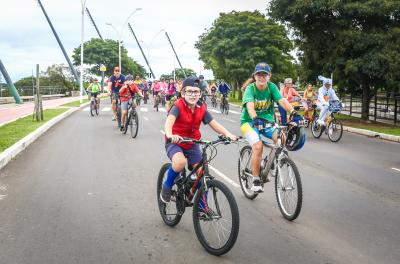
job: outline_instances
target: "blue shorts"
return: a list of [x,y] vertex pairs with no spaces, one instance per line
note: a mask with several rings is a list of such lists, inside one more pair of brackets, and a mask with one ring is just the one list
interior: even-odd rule
[[182,152],[187,159],[188,161],[188,165],[193,165],[200,162],[202,159],[202,153],[200,149],[199,145],[195,144],[189,149],[184,149],[179,146],[179,145],[171,143],[167,143],[165,146],[168,158],[172,161],[172,157],[178,152]]

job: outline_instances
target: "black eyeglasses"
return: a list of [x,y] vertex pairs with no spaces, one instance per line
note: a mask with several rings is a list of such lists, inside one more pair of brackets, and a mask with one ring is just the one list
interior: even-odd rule
[[198,90],[186,90],[185,93],[186,95],[193,96],[193,95],[196,96],[200,95],[201,92]]

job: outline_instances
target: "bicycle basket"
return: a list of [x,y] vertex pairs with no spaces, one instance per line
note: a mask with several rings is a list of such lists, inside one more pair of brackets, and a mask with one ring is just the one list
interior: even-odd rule
[[340,101],[330,101],[329,103],[328,110],[333,113],[337,113],[341,111],[342,107],[342,105]]

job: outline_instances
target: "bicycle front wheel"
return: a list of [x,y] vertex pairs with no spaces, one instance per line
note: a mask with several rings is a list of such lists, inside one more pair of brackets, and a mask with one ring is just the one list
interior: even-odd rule
[[220,103],[220,108],[221,114],[224,114],[225,108],[224,103],[222,100]]
[[139,122],[138,116],[136,112],[135,112],[131,114],[132,118],[131,117],[129,125],[130,127],[131,137],[134,138],[136,137],[138,132]]
[[239,158],[238,163],[238,170],[239,180],[242,191],[246,198],[251,199],[251,200],[257,197],[258,193],[251,190],[252,185],[253,183],[251,175],[250,177],[251,171],[251,161],[252,149],[249,145],[245,146],[241,149]]
[[94,116],[94,111],[95,113],[94,106],[93,100],[90,104],[90,112],[91,116]]
[[322,126],[319,123],[318,125],[317,119],[318,121],[318,116],[315,116],[313,120],[312,119],[311,128],[312,135],[316,138],[320,138],[323,132]]
[[225,114],[228,115],[229,111],[229,104],[230,103],[226,102],[225,107]]
[[[165,181],[166,180],[168,171],[171,164],[169,163],[165,163],[161,168],[158,176],[157,187],[157,200],[160,213],[160,214],[162,218],[166,225],[171,226],[171,227],[176,225],[180,222],[182,215],[178,213],[178,206],[176,202],[171,199],[170,203],[165,204],[162,200],[161,202],[160,194],[162,187],[162,186]],[[177,193],[177,187],[175,184],[172,188],[173,193]]]
[[343,132],[343,127],[341,121],[337,119],[332,119],[328,126],[328,138],[333,142],[337,142],[341,139]]
[[227,186],[221,182],[216,180],[209,180],[207,183],[207,189],[202,187],[196,192],[193,204],[193,221],[195,232],[201,244],[210,254],[218,256],[227,253],[234,245],[237,239],[239,228],[239,213],[236,201],[233,195]]
[[275,189],[276,197],[280,211],[285,219],[292,221],[297,218],[300,213],[302,205],[302,185],[299,172],[294,162],[290,158],[286,157],[280,161],[275,179]]

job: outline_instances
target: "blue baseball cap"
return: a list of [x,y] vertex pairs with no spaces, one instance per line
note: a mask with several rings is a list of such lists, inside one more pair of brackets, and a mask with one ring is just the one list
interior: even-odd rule
[[266,63],[265,62],[261,62],[257,64],[255,68],[254,74],[256,74],[262,72],[269,74],[271,74],[271,70],[270,66]]

